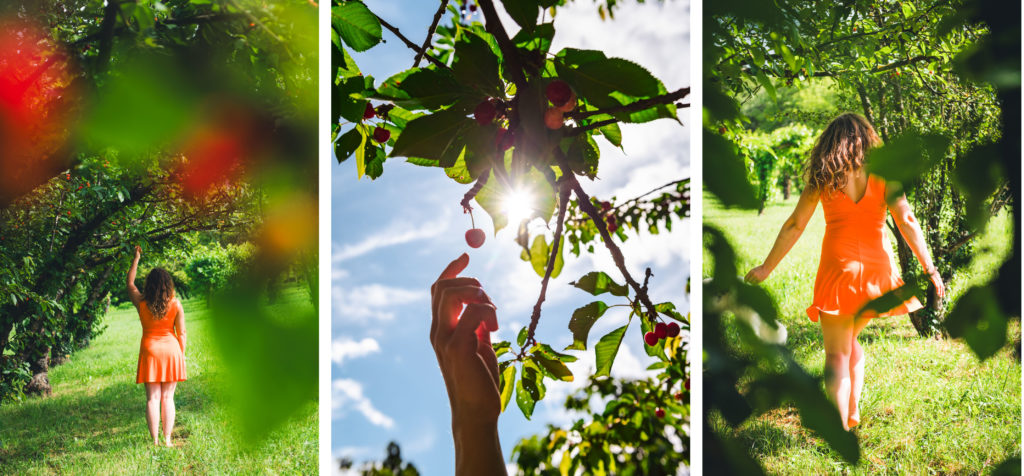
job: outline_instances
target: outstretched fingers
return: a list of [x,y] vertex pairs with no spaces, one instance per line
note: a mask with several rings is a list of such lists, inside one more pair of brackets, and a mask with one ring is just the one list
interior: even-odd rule
[[432,319],[430,335],[430,339],[432,344],[434,343],[439,320],[438,310],[438,306],[440,295],[439,289],[441,282],[455,278],[468,266],[469,258],[468,254],[464,253],[458,257],[447,265],[438,278],[431,286],[431,292],[432,302],[431,306],[432,314]]
[[[489,297],[479,285],[464,285],[447,287],[440,290],[440,298],[437,309],[437,328],[434,336],[435,342],[443,342],[451,336],[460,320],[459,315],[463,310],[463,305],[480,304],[487,304],[493,307],[493,303]],[[467,317],[464,312],[463,320]]]
[[441,298],[445,290],[451,288],[469,286],[481,288],[480,282],[476,278],[462,277],[454,277],[456,278],[443,279],[436,281],[432,287],[432,301],[431,305],[432,317],[430,336],[432,344],[436,340],[438,324],[440,320],[438,317],[441,313]]

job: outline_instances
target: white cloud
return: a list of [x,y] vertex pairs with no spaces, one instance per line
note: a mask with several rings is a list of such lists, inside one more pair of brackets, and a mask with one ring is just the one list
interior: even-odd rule
[[343,417],[350,410],[354,410],[362,414],[368,421],[374,425],[389,429],[394,426],[394,420],[374,407],[371,401],[364,395],[362,385],[355,380],[342,378],[333,382],[333,392],[332,407],[334,420]]
[[378,342],[374,339],[368,337],[358,341],[343,336],[342,338],[335,340],[332,344],[331,360],[340,367],[346,358],[357,358],[372,354],[381,351]]
[[398,306],[421,300],[425,303],[428,296],[427,291],[405,289],[378,284],[371,284],[352,287],[346,287],[338,285],[332,286],[333,307],[332,312],[338,319],[346,321],[366,323],[368,318],[376,320],[390,320],[394,318],[394,312],[388,309]]
[[332,258],[335,264],[376,251],[381,248],[434,237],[443,232],[448,218],[447,214],[439,222],[424,223],[418,227],[412,226],[406,221],[397,221],[385,228],[377,231],[359,242],[335,247]]

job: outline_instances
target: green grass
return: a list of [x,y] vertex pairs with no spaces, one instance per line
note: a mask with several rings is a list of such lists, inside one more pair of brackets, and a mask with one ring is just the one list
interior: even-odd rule
[[[113,309],[104,317],[105,330],[89,347],[73,355],[67,363],[50,369],[53,397],[28,399],[24,403],[0,406],[0,474],[316,474],[318,466],[318,417],[316,404],[308,405],[286,424],[261,442],[248,446],[238,440],[234,412],[223,404],[225,392],[220,378],[224,370],[208,332],[210,315],[201,301],[185,301],[188,334],[187,365],[189,379],[179,384],[175,393],[177,417],[174,433],[175,448],[157,448],[152,446],[145,418],[145,391],[143,385],[134,384],[141,328],[134,307]],[[302,292],[292,289],[283,296],[284,300],[307,299]]]
[[[865,386],[861,403],[862,423],[857,429],[862,457],[860,465],[851,468],[819,438],[801,426],[795,407],[786,406],[750,420],[731,433],[773,474],[979,474],[991,472],[992,467],[1011,455],[1020,455],[1021,429],[1021,367],[1008,348],[982,364],[960,340],[920,338],[906,316],[874,320],[860,336],[866,355]],[[780,317],[790,332],[786,345],[805,369],[820,378],[823,374],[824,353],[819,325],[806,318],[805,309],[811,301],[824,227],[820,206],[803,236],[763,286],[772,294],[779,308]],[[779,228],[795,205],[796,200],[769,205],[760,217],[757,213],[724,209],[705,193],[704,222],[723,230],[736,250],[741,274],[760,263],[770,250]],[[976,255],[970,267],[957,282],[948,283],[949,293],[954,299],[971,286],[989,278],[1008,251],[1013,223],[1005,212],[991,221],[975,249]],[[703,276],[709,276],[712,264],[705,251]],[[1020,325],[1011,324],[1011,336],[1019,340]],[[711,423],[720,430],[726,427],[718,417]]]

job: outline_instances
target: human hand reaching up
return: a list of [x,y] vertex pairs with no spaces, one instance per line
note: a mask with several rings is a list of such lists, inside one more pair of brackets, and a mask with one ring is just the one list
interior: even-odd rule
[[430,333],[430,341],[435,352],[448,393],[452,415],[452,429],[455,442],[457,475],[506,474],[497,433],[497,421],[500,410],[499,380],[496,356],[491,346],[490,333],[498,329],[495,307],[477,279],[457,276],[468,265],[469,257],[464,254],[449,264],[431,288],[432,321]]

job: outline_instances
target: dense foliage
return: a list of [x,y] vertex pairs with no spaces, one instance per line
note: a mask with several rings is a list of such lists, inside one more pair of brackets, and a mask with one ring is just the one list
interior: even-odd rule
[[[513,342],[494,343],[499,359],[502,407],[514,398],[521,412],[529,419],[537,402],[545,397],[547,380],[572,381],[575,377],[565,364],[578,358],[536,340],[534,335],[549,280],[561,272],[564,250],[594,252],[595,243],[603,242],[616,262],[625,284],[602,272],[592,272],[574,281],[577,287],[595,296],[609,295],[576,310],[566,324],[575,341],[564,351],[586,351],[590,327],[610,309],[619,306],[629,310],[629,323],[599,338],[594,346],[598,376],[606,380],[628,326],[638,324],[645,333],[664,337],[643,343],[663,388],[665,422],[688,422],[688,403],[672,403],[672,391],[680,391],[688,375],[685,341],[690,321],[670,302],[656,303],[646,293],[651,270],[640,280],[627,269],[616,241],[627,240],[627,232],[671,230],[673,220],[688,216],[688,179],[680,178],[643,195],[622,200],[590,198],[582,184],[600,175],[599,137],[621,148],[620,123],[645,123],[662,118],[675,120],[689,88],[671,91],[643,67],[624,58],[609,58],[601,51],[572,48],[548,51],[556,33],[553,20],[564,0],[441,2],[422,46],[410,40],[360,1],[334,1],[332,8],[333,41],[332,76],[332,137],[338,161],[355,160],[358,177],[378,178],[397,157],[422,168],[441,168],[456,184],[472,185],[460,205],[471,212],[473,200],[491,216],[495,232],[510,224],[502,204],[505,197],[524,192],[534,197],[533,213],[516,226],[523,259],[530,262],[542,280],[542,288],[529,323]],[[412,67],[379,82],[362,74],[348,51],[366,51],[381,41],[385,28],[416,53]],[[574,463],[585,472],[610,467],[619,456],[613,451],[596,449]],[[502,6],[520,28],[511,38],[498,18],[496,7]],[[486,22],[475,21],[478,9]],[[547,226],[528,227],[534,220]]]
[[[109,296],[119,301],[134,244],[143,246],[143,273],[156,264],[171,267],[183,294],[209,291],[211,282],[189,278],[185,265],[196,244],[255,246],[240,286],[256,304],[269,282],[278,282],[315,254],[315,190],[306,185],[315,182],[316,59],[315,6],[298,0],[266,4],[239,0],[51,0],[5,2],[0,12],[0,174],[4,181],[0,195],[0,401],[20,398],[21,392],[48,393],[47,367],[83,345],[99,330]],[[239,388],[250,394],[253,386],[277,388],[283,379],[302,389],[302,398],[280,397],[282,391],[261,392],[260,399],[278,403],[286,414],[315,397],[316,354],[299,352],[268,367],[280,370]],[[268,337],[279,333],[275,323],[246,308],[248,329]],[[301,309],[308,340],[294,345],[316,349],[316,316]],[[218,335],[228,348],[236,335],[229,330]],[[217,323],[232,326],[229,309]],[[294,368],[314,369],[306,380]],[[260,414],[270,427],[280,420]],[[257,362],[265,352],[251,353]]]
[[[709,7],[705,30],[705,127],[706,187],[726,205],[756,209],[761,202],[747,180],[736,144],[724,136],[738,135],[748,120],[737,100],[761,90],[774,98],[781,86],[827,79],[838,91],[838,106],[863,113],[878,129],[886,145],[871,155],[870,171],[903,184],[945,280],[956,280],[956,272],[969,261],[971,240],[990,215],[1009,203],[1015,217],[1014,249],[991,283],[968,290],[945,315],[944,304],[927,289],[905,242],[894,232],[906,286],[868,305],[886,310],[911,293],[920,295],[927,308],[911,318],[922,335],[939,326],[955,337],[963,337],[979,358],[986,359],[1006,344],[1007,319],[1019,317],[1019,191],[1019,126],[1020,44],[1019,6],[982,1],[889,1],[861,0],[840,5],[782,1],[759,3],[755,8],[744,2],[718,2]],[[717,229],[705,227],[706,245],[714,260],[714,277],[705,288],[705,381],[707,385],[705,419],[715,413],[734,426],[785,401],[796,404],[804,425],[819,434],[849,462],[858,462],[857,438],[842,430],[819,385],[783,350],[755,340],[741,343],[725,341],[721,326],[726,310],[712,305],[709,296],[734,293],[738,302],[755,310],[769,323],[774,322],[775,306],[764,290],[738,282],[731,246]],[[724,435],[706,432],[704,442],[711,451],[709,463],[757,472],[758,464]],[[737,388],[736,382],[753,371],[758,376],[746,389]],[[811,122],[812,127],[822,127],[825,122]]]

